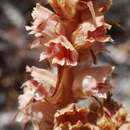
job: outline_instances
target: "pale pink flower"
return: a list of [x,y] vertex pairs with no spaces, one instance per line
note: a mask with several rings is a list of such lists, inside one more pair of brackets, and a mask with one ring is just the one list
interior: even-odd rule
[[105,66],[107,67],[87,67],[79,72],[80,74],[81,75],[76,76],[74,80],[73,87],[72,87],[74,95],[77,97],[81,97],[83,98],[87,96],[97,95],[99,97],[104,97],[106,92],[107,93],[110,89],[111,91],[111,87],[106,81],[107,77],[110,76],[114,68],[110,66],[111,67],[107,66],[109,67]]
[[36,89],[32,83],[30,82],[32,81],[28,81],[23,84],[24,89],[23,90],[23,94],[22,94],[18,97],[19,105],[19,109],[21,109],[27,106],[31,101],[34,97],[35,95]]
[[28,108],[25,108],[18,112],[16,117],[16,121],[21,122],[24,124],[25,124],[25,128],[29,121],[32,121],[34,128],[34,130],[39,130],[39,126],[38,125],[41,121],[42,120],[44,115],[43,114],[42,112],[38,112],[32,111],[32,108],[30,107],[26,107]]
[[60,17],[55,14],[47,9],[38,4],[37,5],[32,14],[34,21],[32,26],[30,27],[25,27],[28,28],[26,29],[31,31],[30,33],[35,35],[37,37],[35,41],[34,39],[33,46],[31,47],[35,47],[39,46],[43,51],[40,58],[40,61],[47,58],[52,58],[52,64],[59,64],[63,66],[64,65],[70,65],[74,66],[78,63],[77,62],[78,55],[76,51],[69,40],[67,39],[66,35],[66,31],[64,27],[66,25],[63,25],[64,21],[61,21]]
[[23,122],[21,123],[25,124],[29,121],[31,120],[30,110],[22,109],[16,114],[16,121],[19,122]]
[[79,25],[79,27],[73,32],[72,39],[73,43],[75,47],[75,48],[79,49],[82,48],[86,48],[90,47],[94,44],[97,44],[94,42],[99,42],[103,43],[105,42],[112,41],[111,37],[108,35],[106,35],[107,29],[110,29],[111,27],[111,26],[105,23],[104,20],[104,16],[100,16],[95,18],[96,22],[96,26],[91,22],[93,21],[86,21]]
[[32,26],[28,27],[30,26],[26,26],[26,28],[29,32],[30,30],[30,34],[35,34],[36,37],[39,37],[45,39],[51,39],[57,37],[57,35],[62,34],[64,34],[64,30],[63,26],[59,17],[51,11],[44,7],[39,4],[37,4],[32,13],[32,15],[34,22],[33,21]]
[[27,72],[30,72],[33,79],[33,80],[37,80],[35,81],[42,83],[46,83],[50,85],[51,86],[55,87],[57,78],[56,79],[56,75],[47,70],[35,67],[36,66],[28,67],[27,65],[26,70],[27,68]]
[[[27,67],[27,71],[30,72],[31,72],[32,80],[30,80],[26,82],[22,85],[23,89],[23,94],[22,94],[18,97],[19,103],[19,110],[20,110],[16,116],[16,120],[21,122],[26,123],[31,120],[35,125],[33,125],[37,128],[39,123],[43,118],[43,111],[38,111],[34,110],[32,106],[35,106],[35,102],[39,102],[44,101],[47,97],[52,95],[55,89],[56,85],[56,80],[57,80],[55,75],[50,72],[46,70],[35,67]],[[39,110],[39,106],[37,104],[38,108]],[[41,102],[40,104],[42,104]],[[46,107],[48,107],[47,105]]]
[[47,96],[51,95],[55,88],[56,84],[56,79],[55,75],[48,71],[43,69],[40,69],[36,67],[27,67],[27,71],[30,72],[31,72],[31,77],[32,75],[33,79],[26,82],[21,86],[25,89],[22,90],[24,90],[22,95],[20,95],[18,99],[19,99],[19,109],[25,108],[30,102],[34,100],[34,99],[38,101],[39,100],[41,100]]
[[60,66],[67,65],[76,66],[77,64],[78,54],[72,44],[68,41],[66,37],[62,35],[61,35],[55,39],[51,40],[47,43],[45,44],[46,48],[46,50],[42,52],[40,57],[40,61],[45,59],[48,58],[52,59],[52,64],[57,64],[62,65]]

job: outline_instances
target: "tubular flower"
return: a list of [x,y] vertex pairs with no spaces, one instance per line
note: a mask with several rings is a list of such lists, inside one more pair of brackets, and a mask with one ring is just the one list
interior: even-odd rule
[[55,87],[57,78],[56,79],[56,75],[52,73],[51,72],[44,69],[42,69],[32,66],[34,67],[29,67],[27,66],[26,70],[27,68],[27,72],[30,72],[32,77],[33,77],[33,80],[37,80],[35,81],[42,83],[46,83],[53,87]]
[[[111,67],[100,67],[86,68],[80,71],[80,75],[76,76],[74,80],[72,90],[73,88],[73,92],[76,97],[85,98],[87,97],[85,96],[95,95],[99,97],[103,97],[106,98],[106,96],[107,92],[111,90],[111,86],[106,82],[107,77],[110,76],[113,70],[113,67],[109,66]],[[100,72],[100,76],[99,74]]]
[[[32,77],[32,79],[26,82],[22,85],[22,88],[24,88],[23,94],[20,95],[18,99],[19,101],[19,111],[16,117],[16,120],[20,122],[22,121],[22,122],[26,124],[27,122],[31,121],[36,125],[34,125],[36,128],[37,130],[38,125],[43,119],[43,113],[45,113],[45,110],[41,111],[40,112],[39,107],[43,105],[45,108],[50,106],[46,105],[48,103],[44,103],[45,98],[52,95],[55,89],[56,84],[56,80],[57,80],[55,75],[48,71],[43,69],[40,69],[36,67],[27,67],[27,72],[30,72]],[[39,105],[35,102],[40,102]],[[50,113],[54,111],[55,110],[51,110]],[[37,110],[36,108],[37,105]]]
[[52,58],[52,64],[59,64],[63,66],[64,65],[70,65],[75,66],[77,63],[78,54],[70,42],[71,41],[68,41],[66,36],[65,35],[65,29],[63,23],[64,22],[60,20],[59,16],[58,16],[52,12],[38,4],[37,5],[32,14],[32,16],[34,20],[33,25],[30,27],[25,27],[32,32],[29,33],[34,34],[35,34],[36,38],[36,40],[34,40],[34,45],[31,46],[33,47],[38,46],[44,49],[41,55],[40,60],[42,60],[46,58]]
[[111,26],[105,23],[104,20],[104,16],[98,16],[100,17],[96,17],[96,26],[91,22],[93,21],[86,21],[80,25],[79,26],[73,33],[72,38],[73,43],[75,47],[75,48],[79,49],[82,48],[86,48],[90,47],[94,44],[96,43],[94,42],[99,42],[103,43],[105,42],[112,41],[111,37],[107,35],[106,34],[108,28],[109,30]]
[[48,58],[52,58],[52,64],[58,64],[62,66],[65,65],[70,65],[74,66],[77,65],[77,61],[78,55],[75,49],[71,43],[67,40],[67,38],[61,35],[61,36],[58,37],[58,38],[51,40],[47,43],[46,42],[46,47],[47,47],[45,51],[46,52],[42,52],[40,57],[40,61],[45,59]]
[[37,4],[32,13],[32,15],[34,22],[33,21],[32,26],[28,27],[30,26],[26,26],[26,28],[29,32],[30,30],[30,34],[36,34],[34,35],[38,38],[39,37],[47,40],[47,41],[56,37],[58,36],[56,35],[60,35],[65,33],[64,29],[59,17],[51,11],[44,7],[39,4]]
[[46,70],[42,69],[41,69],[34,67],[31,68],[27,67],[27,71],[30,72],[31,72],[31,77],[32,75],[33,79],[26,82],[22,85],[22,88],[24,88],[24,92],[23,94],[19,96],[19,109],[25,108],[30,102],[31,104],[31,101],[36,100],[38,101],[39,100],[43,99],[48,96],[54,91],[54,87],[56,86],[56,79],[54,75],[50,72]]

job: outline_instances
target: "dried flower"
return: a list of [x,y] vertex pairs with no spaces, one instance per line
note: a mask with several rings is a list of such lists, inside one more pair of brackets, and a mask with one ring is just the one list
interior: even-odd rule
[[67,128],[66,130],[72,130],[74,126],[78,124],[82,124],[82,125],[86,123],[87,121],[87,115],[88,111],[84,109],[78,109],[75,104],[71,104],[67,107],[57,111],[55,114],[55,119],[54,124],[55,122],[54,130],[58,130],[59,129],[64,130],[62,129]]

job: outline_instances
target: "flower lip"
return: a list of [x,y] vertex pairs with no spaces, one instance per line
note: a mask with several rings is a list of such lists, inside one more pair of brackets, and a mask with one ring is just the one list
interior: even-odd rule
[[54,56],[59,59],[59,60],[64,58],[65,57],[71,59],[69,60],[73,60],[71,58],[71,52],[68,48],[68,50],[63,46],[60,44],[51,43],[49,49],[48,48],[48,53],[50,56]]
[[103,37],[105,35],[106,31],[105,27],[104,26],[104,25],[97,27],[97,29],[96,30],[91,32],[92,31],[88,31],[88,38],[92,38]]

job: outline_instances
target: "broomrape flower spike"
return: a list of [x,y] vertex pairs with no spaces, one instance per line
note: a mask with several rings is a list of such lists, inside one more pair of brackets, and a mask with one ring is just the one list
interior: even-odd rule
[[[34,35],[34,40],[32,43],[32,48],[36,47],[40,48],[41,52],[40,57],[40,63],[44,60],[48,61],[51,67],[47,70],[42,68],[32,67],[27,66],[26,70],[30,73],[31,79],[25,82],[22,86],[23,90],[23,94],[20,95],[18,99],[19,101],[19,111],[16,117],[16,120],[25,123],[25,126],[31,120],[35,130],[97,130],[128,130],[129,128],[123,129],[126,122],[129,124],[127,118],[127,113],[123,106],[119,104],[112,99],[112,87],[107,77],[111,76],[114,67],[110,66],[103,66],[97,67],[93,66],[94,62],[96,65],[96,54],[103,52],[109,52],[105,47],[105,43],[113,41],[111,37],[107,34],[107,30],[111,28],[111,25],[107,24],[104,19],[104,15],[108,10],[112,4],[112,0],[48,0],[48,2],[53,9],[55,11],[53,12],[39,4],[37,4],[32,13],[33,22],[31,26],[26,26],[26,30],[29,31],[29,34]],[[81,108],[78,104],[83,100],[87,100],[88,103],[84,102]]]

